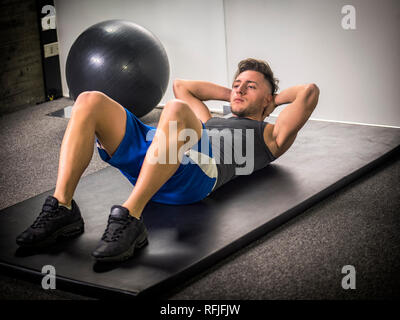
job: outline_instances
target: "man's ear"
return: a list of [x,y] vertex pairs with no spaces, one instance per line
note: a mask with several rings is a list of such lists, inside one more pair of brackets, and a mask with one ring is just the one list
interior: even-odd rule
[[272,95],[270,94],[268,94],[265,98],[264,102],[265,101],[263,113],[263,117],[265,118],[274,111],[273,100],[274,100]]
[[273,99],[272,95],[268,93],[264,98],[264,104],[265,106],[269,106],[269,105]]
[[264,119],[269,116],[270,112],[269,111],[269,105],[265,105],[263,108],[262,118]]
[[265,98],[264,96],[264,105],[268,108],[273,100],[273,98],[271,94],[267,94]]

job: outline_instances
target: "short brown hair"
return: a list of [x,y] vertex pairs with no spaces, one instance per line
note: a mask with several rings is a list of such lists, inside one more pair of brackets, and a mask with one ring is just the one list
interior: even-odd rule
[[265,79],[268,81],[271,87],[271,94],[275,94],[278,89],[279,89],[278,85],[279,81],[277,78],[275,78],[273,73],[268,63],[262,60],[259,60],[251,58],[246,59],[239,62],[237,71],[234,77],[234,81],[236,79],[239,74],[245,71],[250,70],[259,72],[263,74]]

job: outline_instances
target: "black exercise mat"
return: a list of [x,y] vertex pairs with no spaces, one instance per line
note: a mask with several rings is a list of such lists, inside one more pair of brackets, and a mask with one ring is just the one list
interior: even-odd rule
[[274,163],[250,176],[243,176],[222,187],[205,200],[195,204],[183,206],[173,206],[150,203],[144,211],[145,223],[149,231],[149,245],[136,253],[133,258],[123,263],[107,265],[95,263],[90,255],[103,233],[111,205],[122,203],[131,192],[131,185],[116,169],[109,167],[82,179],[78,187],[75,198],[81,209],[85,222],[85,233],[78,238],[58,244],[48,250],[38,253],[20,250],[15,243],[15,237],[34,221],[46,196],[52,194],[52,190],[2,210],[0,216],[0,266],[17,272],[21,276],[30,275],[40,280],[42,267],[46,265],[54,266],[57,273],[57,284],[91,295],[109,294],[134,297],[162,293],[247,244],[306,209],[331,193],[349,183],[382,161],[392,153],[399,151],[400,139],[400,129],[393,128],[335,123],[318,121],[308,121],[290,150]]

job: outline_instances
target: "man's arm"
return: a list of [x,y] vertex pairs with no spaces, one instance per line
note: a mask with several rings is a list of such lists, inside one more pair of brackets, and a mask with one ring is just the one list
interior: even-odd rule
[[308,84],[291,87],[274,96],[275,105],[277,106],[289,103],[280,113],[275,124],[268,127],[264,132],[264,139],[266,143],[270,148],[274,156],[278,157],[288,150],[293,143],[299,131],[304,125],[311,115],[317,105],[319,97],[319,88],[314,84]]
[[185,101],[190,107],[194,112],[199,119],[204,123],[211,118],[211,114],[207,106],[202,101],[215,100],[230,101],[231,89],[213,83],[202,81],[196,81],[176,79],[173,84],[173,90],[176,98]]

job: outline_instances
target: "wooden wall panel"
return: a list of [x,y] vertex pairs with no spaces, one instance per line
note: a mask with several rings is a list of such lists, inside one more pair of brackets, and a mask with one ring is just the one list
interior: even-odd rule
[[35,0],[4,0],[0,2],[0,115],[18,110],[30,105],[45,101],[45,96],[39,31]]

